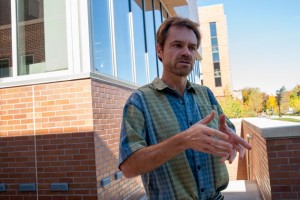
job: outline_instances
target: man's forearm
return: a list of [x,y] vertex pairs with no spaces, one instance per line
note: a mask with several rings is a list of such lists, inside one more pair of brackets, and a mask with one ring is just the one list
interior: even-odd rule
[[182,134],[178,134],[160,143],[140,149],[127,158],[121,165],[120,167],[125,177],[130,178],[140,175],[144,174],[155,169],[185,150],[183,135]]

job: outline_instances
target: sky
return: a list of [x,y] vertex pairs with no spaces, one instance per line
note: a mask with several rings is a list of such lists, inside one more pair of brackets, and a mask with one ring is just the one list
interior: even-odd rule
[[300,0],[204,0],[198,0],[198,6],[205,6],[219,4],[223,4],[224,8],[224,13],[227,18],[227,22],[229,49],[229,55],[233,88],[235,90],[239,90],[248,87],[258,87],[261,91],[273,96],[283,85],[287,90],[291,90],[298,84],[300,84]]

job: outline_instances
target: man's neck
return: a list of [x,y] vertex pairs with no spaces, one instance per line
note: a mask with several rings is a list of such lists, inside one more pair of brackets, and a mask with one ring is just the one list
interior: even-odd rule
[[181,96],[183,95],[186,88],[187,82],[187,77],[180,77],[178,76],[174,77],[170,77],[166,78],[163,74],[161,79],[171,88],[177,91]]

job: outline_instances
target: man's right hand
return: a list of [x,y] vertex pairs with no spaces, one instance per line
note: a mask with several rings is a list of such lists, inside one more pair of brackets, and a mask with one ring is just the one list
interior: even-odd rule
[[187,149],[191,149],[202,152],[222,157],[229,157],[233,149],[233,147],[230,143],[228,135],[218,130],[208,127],[207,125],[214,119],[215,115],[215,111],[212,111],[209,115],[204,118],[182,133],[183,135],[184,133],[184,142],[187,148]]

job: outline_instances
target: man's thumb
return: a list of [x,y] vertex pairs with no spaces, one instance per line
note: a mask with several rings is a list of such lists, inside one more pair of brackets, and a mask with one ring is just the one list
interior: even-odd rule
[[210,123],[214,118],[216,113],[215,113],[214,109],[211,113],[204,118],[198,122],[199,124],[206,125]]

